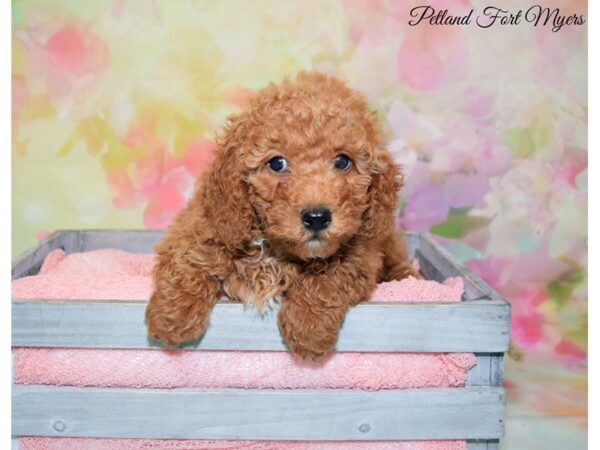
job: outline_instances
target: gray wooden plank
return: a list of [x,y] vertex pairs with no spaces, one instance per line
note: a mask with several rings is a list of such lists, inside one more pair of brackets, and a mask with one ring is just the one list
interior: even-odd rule
[[407,248],[407,253],[409,258],[414,259],[417,248],[419,247],[420,237],[419,233],[413,232],[404,232],[404,236],[406,240]]
[[490,373],[490,381],[489,385],[498,386],[502,385],[504,372],[504,353],[499,353],[501,354],[496,354],[492,356],[491,362]]
[[468,372],[466,386],[500,386],[503,378],[503,353],[476,353],[477,360],[475,366],[471,368]]
[[160,240],[164,234],[164,230],[82,230],[80,233],[80,243],[77,251],[88,251],[106,248],[117,248],[134,253],[154,253],[154,247]]
[[426,389],[369,391],[328,389],[324,390],[176,389],[167,390],[155,389],[89,388],[14,385],[12,392],[12,432],[16,435],[74,436],[93,437],[121,437],[215,439],[309,439],[390,440],[413,439],[492,439],[501,437],[504,431],[503,416],[505,405],[505,391],[501,388]]
[[479,353],[475,355],[476,357],[476,362],[474,366],[468,371],[466,385],[469,386],[485,386],[490,385],[491,358],[488,353]]
[[79,251],[80,247],[81,233],[79,230],[62,230],[59,232],[61,245],[59,246],[67,253],[71,253]]
[[489,298],[488,293],[476,284],[472,282],[472,272],[463,265],[455,261],[451,255],[446,250],[440,246],[427,234],[421,233],[420,235],[419,246],[415,253],[419,261],[423,275],[428,279],[432,279],[440,282],[449,277],[457,276],[461,276],[465,282],[465,290],[464,299],[467,300]]
[[475,440],[467,442],[467,450],[498,450],[499,446],[499,440],[494,439],[492,440]]
[[[499,446],[499,440],[468,440],[467,443],[467,450],[498,450]],[[11,450],[19,450],[19,443],[18,438],[11,438]]]
[[57,248],[61,248],[61,232],[54,232],[42,240],[33,248],[19,255],[13,262],[11,270],[11,279],[14,279],[37,273],[47,254],[51,251]]
[[[503,352],[507,350],[509,337],[507,306],[491,301],[473,301],[454,303],[364,303],[350,309],[345,318],[336,348],[340,351],[409,352]],[[158,344],[148,341],[144,319],[145,303],[122,302],[36,301],[12,301],[12,346],[123,348],[148,348]],[[188,348],[208,350],[287,350],[276,324],[276,310],[262,317],[238,303],[220,301],[213,310],[208,330],[199,342],[189,343]]]

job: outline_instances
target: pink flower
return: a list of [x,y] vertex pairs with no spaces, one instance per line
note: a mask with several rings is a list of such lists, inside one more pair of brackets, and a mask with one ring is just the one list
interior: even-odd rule
[[450,207],[457,208],[484,206],[483,197],[485,193],[489,190],[489,182],[487,176],[480,172],[474,172],[465,174],[459,173],[453,173],[446,178],[442,191],[445,199]]
[[16,75],[12,75],[12,116],[14,121],[18,117],[21,110],[25,105],[29,99],[29,94],[27,81],[24,77]]
[[[346,0],[342,4],[348,19],[349,38],[357,45],[357,54],[363,54],[371,61],[373,57],[373,50],[377,51],[388,46],[396,46],[396,36],[401,35],[403,40],[396,53],[396,72],[409,87],[418,90],[428,90],[440,86],[446,86],[462,79],[467,72],[469,63],[467,42],[463,31],[452,27],[434,26],[424,22],[415,27],[406,25],[411,18],[409,13],[412,8],[421,5],[417,2],[387,2],[380,0]],[[468,2],[460,0],[442,0],[432,2],[432,6],[437,10],[448,9],[462,13],[468,11]],[[371,83],[373,76],[379,76],[371,71]]]
[[108,170],[107,176],[109,184],[115,193],[113,201],[117,208],[131,208],[142,203],[146,203],[143,214],[144,225],[149,228],[164,228],[171,222],[177,213],[185,204],[192,192],[197,178],[212,160],[215,143],[202,137],[190,139],[187,143],[183,154],[179,157],[173,156],[164,142],[155,135],[155,123],[152,117],[148,117],[131,126],[123,141],[130,149],[146,149],[143,154],[117,168]]
[[534,314],[522,315],[513,314],[511,321],[511,336],[520,347],[529,348],[533,347],[541,341],[543,337],[543,314],[539,313],[532,313]]
[[[100,37],[88,30],[67,25],[51,35],[43,47],[44,57],[39,59],[45,63],[40,68],[46,74],[47,90],[50,96],[56,99],[71,95],[75,97],[80,101],[84,101],[86,91],[92,90],[107,71],[110,65],[110,58],[107,45]],[[35,47],[36,52],[38,46],[36,42]]]
[[36,239],[38,240],[42,240],[49,236],[52,233],[49,231],[45,230],[41,230],[36,233]]
[[420,29],[410,29],[396,54],[396,65],[399,75],[411,88],[419,90],[429,90],[461,80],[467,73],[469,60],[466,40],[461,31],[448,27],[433,28],[424,26]]
[[567,358],[571,364],[577,365],[585,361],[587,357],[587,352],[581,346],[568,339],[564,338],[554,347],[554,351],[558,354]]
[[[569,84],[567,78],[571,71],[565,70],[556,70],[557,67],[567,67],[580,64],[586,64],[585,59],[575,59],[585,54],[577,51],[586,40],[587,27],[573,26],[563,26],[560,30],[561,36],[560,40],[555,39],[557,33],[551,31],[550,27],[538,26],[533,31],[533,38],[537,46],[537,58],[535,58],[531,76],[537,83],[549,85],[556,89],[562,89]],[[581,5],[571,5],[572,11],[585,11],[587,7],[585,3]],[[569,6],[563,2],[555,2],[555,6],[545,5],[552,9],[557,8],[563,9]]]
[[109,59],[108,50],[104,41],[90,31],[69,26],[66,26],[50,36],[46,43],[45,48],[53,64],[63,73],[79,76],[89,72],[95,72],[108,66]]
[[388,111],[387,121],[394,133],[390,147],[395,160],[405,166],[406,183],[401,193],[407,204],[402,213],[404,226],[417,230],[426,230],[432,226],[445,221],[450,208],[472,208],[485,206],[484,198],[490,190],[489,177],[504,174],[511,166],[511,157],[508,149],[494,140],[495,131],[492,124],[484,117],[472,117],[475,113],[488,114],[490,109],[489,98],[470,89],[463,103],[443,114],[425,110],[415,111],[402,101],[395,101]]
[[342,6],[349,20],[349,37],[355,44],[369,48],[380,45],[387,35],[397,32],[400,28],[399,17],[390,10],[389,5],[380,0],[344,0]]
[[109,172],[107,176],[109,184],[115,193],[113,201],[117,208],[131,208],[141,203],[147,202],[143,214],[144,225],[149,228],[164,228],[170,223],[176,214],[185,204],[187,197],[191,194],[196,177],[187,170],[183,162],[161,152],[153,153],[131,165]]
[[469,260],[465,265],[484,279],[492,287],[503,295],[512,303],[512,299],[527,299],[540,298],[535,296],[529,296],[523,292],[538,292],[546,286],[549,281],[560,277],[570,267],[564,263],[551,256],[549,251],[550,245],[548,238],[544,238],[528,251],[522,251],[518,254],[504,257],[492,256],[479,260]]
[[156,229],[162,229],[169,225],[179,210],[185,206],[187,194],[191,189],[195,179],[186,171],[181,167],[166,173],[152,185],[147,187],[144,192],[148,201],[143,216],[144,224],[147,228]]
[[250,101],[255,94],[255,91],[242,86],[234,86],[225,93],[225,99],[229,102],[237,106],[238,108],[243,109],[249,106]]
[[181,159],[183,165],[189,173],[196,177],[200,175],[205,168],[209,165],[212,160],[216,144],[212,141],[205,138],[199,138],[189,142]]
[[[577,175],[588,167],[587,158],[587,154],[580,151],[572,151],[567,153],[562,161],[557,173],[556,181],[565,183],[566,185],[562,190],[566,188],[576,188],[576,179]],[[560,188],[557,184],[556,189]]]
[[511,335],[517,344],[523,347],[529,348],[534,346],[542,340],[544,335],[543,328],[544,316],[538,309],[541,304],[547,300],[547,293],[544,289],[538,288],[524,290],[517,296],[511,299],[512,308]]
[[449,211],[449,205],[446,199],[440,192],[440,187],[432,183],[420,187],[407,197],[407,206],[404,208],[400,222],[405,229],[416,231],[423,231],[427,230],[432,226],[445,220]]

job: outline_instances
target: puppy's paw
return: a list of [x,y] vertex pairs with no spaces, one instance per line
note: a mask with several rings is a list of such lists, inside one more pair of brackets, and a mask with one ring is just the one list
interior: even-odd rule
[[384,278],[382,281],[392,281],[396,280],[398,281],[411,276],[420,280],[422,277],[417,268],[407,262],[402,264],[398,264],[388,269]]
[[343,312],[336,311],[331,308],[323,309],[322,313],[315,313],[306,306],[300,305],[287,298],[283,303],[278,316],[278,323],[282,335],[294,355],[306,359],[316,360],[326,355],[336,344]]
[[208,325],[210,308],[204,308],[200,307],[190,308],[189,305],[195,305],[203,300],[191,298],[190,294],[178,293],[176,297],[169,300],[161,292],[155,292],[152,296],[146,310],[146,319],[148,330],[148,335],[155,339],[169,346],[175,346],[185,342],[194,340],[201,336],[205,331]]

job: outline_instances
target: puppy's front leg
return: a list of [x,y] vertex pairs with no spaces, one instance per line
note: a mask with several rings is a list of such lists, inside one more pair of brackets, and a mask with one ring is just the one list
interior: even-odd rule
[[[148,329],[148,334],[154,338],[169,345],[175,345],[187,341],[194,340],[204,333],[208,324],[210,313],[218,298],[219,284],[218,279],[211,275],[201,263],[206,249],[183,245],[180,236],[168,236],[159,247],[158,261],[154,271],[154,291],[146,310],[146,318]],[[170,241],[177,241],[177,245],[170,245]]]
[[308,357],[312,359],[322,356],[330,350],[336,343],[340,325],[346,313],[348,303],[339,298],[334,293],[327,298],[321,298],[316,292],[311,290],[308,286],[315,287],[319,284],[313,277],[300,275],[289,290],[280,310],[278,317],[279,327],[284,338],[293,354],[304,358]]
[[316,271],[306,270],[295,279],[284,298],[278,317],[279,327],[293,354],[306,358],[315,359],[324,355],[333,348],[336,343],[341,323],[347,311],[348,307],[370,297],[376,286],[377,273],[381,266],[382,257],[378,255],[373,257],[366,252],[366,246],[350,250],[343,260],[334,262]]

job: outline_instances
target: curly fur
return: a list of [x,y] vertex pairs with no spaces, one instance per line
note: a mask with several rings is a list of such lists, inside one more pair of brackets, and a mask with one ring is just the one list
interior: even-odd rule
[[[407,260],[404,241],[394,229],[395,208],[403,177],[385,147],[376,114],[369,110],[365,98],[335,78],[317,73],[300,73],[296,79],[270,85],[258,93],[247,110],[231,117],[217,141],[218,145],[213,163],[198,181],[194,195],[176,218],[157,247],[158,259],[154,271],[155,290],[145,311],[149,334],[171,346],[197,338],[206,330],[211,310],[220,295],[262,307],[281,301],[278,319],[281,333],[294,354],[315,359],[327,353],[335,345],[340,325],[349,306],[369,298],[378,282],[418,275]],[[332,212],[331,225],[320,233],[318,241],[301,223],[300,210],[325,204]],[[289,170],[276,174],[266,163],[275,156],[284,156],[289,162]],[[335,158],[341,152],[352,159],[352,167],[344,172],[334,168]]]

